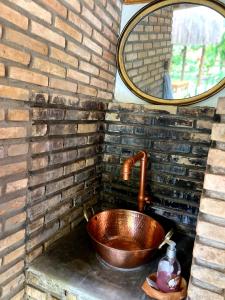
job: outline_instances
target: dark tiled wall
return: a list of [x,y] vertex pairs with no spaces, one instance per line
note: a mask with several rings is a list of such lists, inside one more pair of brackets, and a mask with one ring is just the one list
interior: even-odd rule
[[40,254],[55,240],[69,231],[82,216],[80,207],[83,202],[97,198],[99,183],[99,154],[101,157],[101,123],[103,119],[102,111],[106,102],[112,101],[116,68],[116,47],[122,1],[114,0],[3,0],[0,4],[0,167],[0,299],[8,299],[17,300],[24,299],[25,265]]
[[200,195],[201,195],[207,155],[210,144],[210,135],[214,112],[214,108],[187,108],[165,107],[146,105],[118,104],[110,104],[106,117],[105,149],[103,169],[103,202],[116,202],[122,205],[129,203],[128,208],[137,203],[136,202],[139,183],[139,170],[138,166],[133,169],[131,180],[128,183],[121,180],[120,173],[122,162],[128,157],[133,155],[142,149],[147,150],[149,157],[147,187],[147,191],[154,198],[151,209],[156,213],[170,219],[174,220],[181,229],[187,230],[195,228],[198,211]]

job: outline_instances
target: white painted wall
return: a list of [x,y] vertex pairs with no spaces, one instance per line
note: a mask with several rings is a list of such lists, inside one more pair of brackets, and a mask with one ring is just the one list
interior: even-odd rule
[[[129,90],[123,82],[118,72],[117,71],[116,78],[115,91],[115,95],[114,102],[134,103],[141,104],[146,104],[146,101],[142,100],[139,98]],[[122,11],[121,24],[120,32],[122,32],[123,28],[133,15],[143,7],[147,4],[134,4],[132,5],[123,5]],[[205,106],[216,107],[217,105],[217,101],[219,97],[225,97],[225,88],[217,94],[212,97],[211,97],[204,101],[198,103],[193,106]],[[225,0],[221,0],[222,1],[225,5]]]

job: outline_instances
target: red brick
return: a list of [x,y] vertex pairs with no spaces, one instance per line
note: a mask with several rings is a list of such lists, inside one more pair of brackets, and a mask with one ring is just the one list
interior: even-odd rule
[[59,124],[55,125],[51,125],[50,127],[49,134],[52,135],[61,135],[76,134],[77,132],[77,125],[75,124]]
[[116,21],[118,23],[120,19],[120,16],[118,12],[117,14],[117,12],[109,2],[108,1],[106,8],[106,9],[112,16],[114,20],[114,22]]
[[68,40],[67,46],[67,50],[70,51],[76,55],[77,55],[88,61],[90,61],[91,56],[89,51],[88,51],[81,47],[69,41]]
[[56,182],[48,184],[46,188],[46,193],[47,195],[63,189],[72,185],[74,181],[74,178],[73,177],[70,177],[66,178]]
[[62,164],[69,161],[76,159],[77,155],[77,150],[72,150],[63,152],[57,153],[55,153],[50,155],[50,161],[49,163],[50,165],[55,164]]
[[100,20],[88,9],[84,6],[83,7],[82,12],[82,16],[83,16],[91,23],[101,31],[102,27],[102,24]]
[[78,133],[89,133],[96,132],[97,130],[97,124],[78,124]]
[[220,150],[216,149],[210,149],[208,155],[208,162],[207,160],[208,165],[212,165],[210,166],[221,168],[223,166],[225,166],[225,151]]
[[5,221],[5,225],[4,229],[7,231],[12,230],[19,226],[26,221],[26,212],[23,212],[15,216],[9,218]]
[[[23,286],[25,281],[25,277],[24,274],[22,274],[20,275],[11,281],[7,283],[3,286],[1,288],[2,293],[1,296],[7,298],[5,297],[9,298],[9,296],[8,296],[12,291],[17,290],[21,285],[21,287]],[[10,299],[12,299],[11,296]]]
[[107,83],[104,81],[100,79],[92,77],[91,79],[91,83],[90,84],[94,86],[98,87],[102,89],[107,89]]
[[113,96],[113,94],[111,93],[100,91],[98,91],[97,96],[99,98],[106,100],[112,100]]
[[47,294],[33,287],[29,286],[27,286],[26,293],[27,294],[29,298],[34,299],[43,300],[47,300]]
[[102,77],[104,79],[109,81],[110,82],[114,82],[115,78],[114,75],[111,74],[111,73],[103,71],[104,70],[100,70],[100,77]]
[[[51,140],[40,142],[35,142],[31,144],[31,149],[32,153],[36,154],[39,153],[48,152],[54,150],[58,150],[63,148],[63,139],[51,139]],[[57,128],[56,129],[57,131]]]
[[79,102],[79,98],[76,96],[64,95],[55,93],[54,92],[50,98],[50,103],[54,104],[67,106],[72,107],[77,106]]
[[46,171],[43,173],[35,175],[31,175],[30,178],[29,182],[31,187],[32,186],[37,185],[42,183],[54,180],[62,176],[63,174],[63,168],[56,168],[58,169],[49,170],[51,171]]
[[45,217],[45,224],[49,224],[48,223],[53,221],[54,220],[58,219],[63,215],[69,212],[71,208],[71,204],[69,203],[67,203],[65,204],[60,207],[59,207],[54,211],[48,212]]
[[33,108],[33,115],[32,120],[63,120],[64,118],[64,111],[63,109],[41,108]]
[[29,99],[29,91],[25,89],[20,88],[11,86],[8,86],[0,85],[0,97],[13,99],[17,100],[28,101]]
[[57,60],[58,61],[63,63],[68,64],[74,67],[78,67],[78,59],[75,57],[68,54],[64,51],[62,51],[56,48],[51,47],[50,57]]
[[86,37],[84,37],[83,40],[83,42],[82,42],[84,46],[85,46],[96,53],[100,55],[102,55],[103,52],[102,47],[100,47],[97,43],[93,42],[94,41]]
[[10,127],[8,128],[0,128],[0,139],[5,139],[18,138],[22,138],[27,136],[27,129],[24,127]]
[[57,0],[40,0],[42,4],[46,6],[46,7],[51,9],[53,10],[58,14],[64,17],[65,19],[67,15],[67,8],[63,5]]
[[69,165],[66,165],[64,168],[64,174],[67,175],[74,172],[78,171],[86,167],[85,160],[80,160],[82,161],[79,161]]
[[[63,199],[69,198],[71,197],[73,197],[78,193],[76,192],[80,191],[84,189],[84,183],[81,183],[81,184],[74,186],[64,191],[62,191],[62,195]],[[67,170],[69,173],[69,170],[64,169],[66,170],[63,172],[67,173]]]
[[3,165],[1,165],[0,172],[0,177],[2,177],[12,175],[18,173],[25,172],[27,169],[27,162],[25,161],[23,162],[19,162],[11,164]]
[[51,24],[51,18],[52,20],[51,13],[44,9],[40,6],[35,3],[34,1],[30,0],[29,1],[23,0],[18,1],[16,0],[8,0],[11,2],[20,7],[26,11],[30,14],[34,15],[34,16],[39,18],[45,21],[46,22]]
[[4,77],[5,75],[5,67],[3,63],[0,63],[0,77]]
[[99,73],[99,68],[89,63],[84,61],[80,61],[80,64],[79,69],[86,72],[94,75],[98,75]]
[[13,121],[29,121],[29,110],[15,109],[9,109],[8,112],[8,120]]
[[96,97],[97,93],[97,90],[94,88],[87,86],[86,86],[79,84],[78,87],[78,93],[94,97]]
[[208,190],[224,193],[225,193],[225,176],[221,175],[208,174],[208,172],[205,176],[204,184],[204,188]]
[[48,73],[61,77],[65,78],[66,72],[65,68],[62,67],[56,64],[54,64],[48,61],[41,59],[37,57],[36,56],[33,60],[32,68],[36,69],[43,72]]
[[102,58],[106,60],[107,61],[109,61],[113,63],[114,65],[115,63],[115,55],[110,52],[106,50],[105,51],[104,49]]
[[225,254],[224,250],[200,244],[196,242],[194,247],[193,256],[194,258],[199,259],[206,265],[210,264],[215,266],[217,268],[221,269],[221,268],[225,269]]
[[50,78],[50,85],[49,85],[51,88],[58,89],[71,92],[76,93],[77,89],[77,85],[76,83],[65,80],[58,79],[54,78]]
[[36,188],[28,191],[28,195],[31,202],[34,202],[40,199],[44,196],[45,192],[45,187],[43,186]]
[[29,251],[38,245],[39,245],[45,241],[46,240],[50,239],[50,237],[54,235],[59,228],[59,226],[58,222],[55,223],[51,226],[53,227],[49,227],[45,229],[46,230],[42,232],[33,238],[28,241],[27,243],[27,247],[28,251]]
[[29,70],[23,69],[16,67],[9,67],[9,78],[21,81],[27,82],[33,84],[44,86],[48,86],[48,77],[38,73],[33,72]]
[[0,204],[0,216],[10,214],[12,212],[23,209],[25,207],[26,203],[26,197],[24,196],[17,198],[10,201],[8,201],[4,203]]
[[225,97],[220,97],[222,98],[219,98],[217,106],[217,114],[219,114],[224,115],[225,113]]
[[58,17],[56,17],[55,22],[55,27],[58,29],[62,31],[66,34],[70,36],[74,39],[79,42],[81,42],[82,38],[82,34],[81,33]]
[[67,77],[81,82],[88,83],[90,82],[90,80],[89,76],[81,72],[73,70],[74,69],[68,69],[67,72]]
[[11,268],[4,272],[5,273],[0,274],[0,285],[5,281],[9,279],[17,273],[21,272],[24,268],[24,261],[21,261],[19,262],[11,267]]
[[25,290],[24,289],[22,290],[16,294],[16,295],[11,298],[11,300],[24,300],[25,296]]
[[201,129],[207,129],[211,130],[212,128],[213,123],[210,119],[210,121],[206,120],[197,120],[196,124],[196,128]]
[[36,125],[32,125],[32,136],[34,137],[41,136],[45,136],[47,133],[47,124],[40,124]]
[[95,29],[93,32],[92,38],[93,36],[93,39],[97,41],[98,43],[102,45],[108,49],[110,48],[110,43],[107,38],[106,38],[101,34],[97,31]]
[[221,272],[216,271],[211,268],[208,268],[197,265],[192,265],[191,273],[192,277],[200,281],[210,285],[219,289],[221,289],[225,288],[225,275]]
[[81,18],[76,14],[72,13],[74,12],[69,11],[69,16],[68,14],[69,21],[71,21],[73,23],[87,34],[90,36],[91,36],[92,32],[92,28],[86,21]]
[[17,144],[13,145],[9,145],[8,148],[8,156],[12,156],[23,155],[28,153],[28,144]]
[[77,0],[64,0],[70,5],[71,5],[72,8],[78,12],[82,11],[81,10],[81,6],[79,1]]
[[5,149],[2,145],[0,148],[0,158],[4,158],[5,154]]
[[26,65],[28,65],[30,61],[30,54],[29,54],[25,52],[20,51],[10,47],[3,44],[0,44],[0,57],[4,58],[5,59],[10,60]]
[[25,239],[25,230],[23,230],[25,229],[21,230],[1,240],[0,245],[0,251],[2,251],[11,246]]
[[92,58],[91,61],[98,66],[106,70],[108,70],[108,63],[102,59],[103,58],[96,56],[98,55],[92,54]]
[[225,201],[222,201],[215,199],[203,197],[201,198],[200,211],[202,212],[209,215],[225,219]]
[[221,226],[216,225],[202,221],[199,221],[197,225],[197,233],[200,237],[223,243],[225,244],[225,228]]
[[28,208],[27,211],[29,220],[32,221],[36,219],[41,217],[42,216],[46,213],[48,209],[47,204],[46,202],[43,202],[39,203],[33,206]]
[[6,265],[10,263],[15,260],[16,260],[20,257],[21,257],[25,255],[25,245],[24,245],[20,247],[6,255],[4,257],[3,261],[3,265]]
[[28,18],[27,18],[18,12],[14,10],[0,2],[0,4],[1,18],[2,18],[25,30],[29,29],[28,28]]
[[92,11],[94,8],[94,0],[84,0],[84,3],[90,7]]
[[224,297],[220,295],[213,292],[209,291],[205,289],[200,288],[190,283],[189,286],[188,291],[188,295],[190,300],[224,300]]
[[33,21],[31,21],[31,33],[32,33],[42,38],[60,46],[64,48],[65,46],[65,38],[59,34],[47,28],[40,24]]
[[[36,258],[41,255],[43,251],[43,247],[41,247],[43,246],[39,247],[34,250],[27,255],[27,261],[30,263]],[[40,300],[40,298],[36,298],[39,300]]]
[[5,118],[5,111],[2,109],[0,109],[0,121],[3,121]]
[[219,142],[225,142],[225,124],[214,124],[212,130],[212,132],[211,139]]
[[46,155],[45,157],[35,158],[37,159],[32,159],[32,164],[31,169],[32,171],[37,170],[44,168],[48,166],[48,158]]
[[28,224],[27,231],[28,234],[30,234],[36,231],[41,229],[42,227],[43,229],[44,223],[44,217],[43,217],[39,219],[38,219],[34,221],[33,219],[32,222]]
[[49,210],[55,207],[59,204],[62,199],[61,198],[61,194],[59,194],[55,196],[50,198],[50,199],[47,200],[47,204],[48,210]]
[[43,55],[47,55],[48,53],[48,46],[45,44],[28,36],[17,31],[13,30],[9,28],[6,28],[5,31],[5,36],[4,36],[6,40],[17,44],[29,49],[30,49]]
[[6,188],[6,193],[16,192],[17,191],[23,189],[25,189],[27,186],[28,179],[26,178],[24,179],[18,180],[13,182],[7,183]]
[[95,8],[95,12],[98,16],[99,18],[100,16],[101,20],[104,20],[111,28],[113,24],[113,20],[110,16],[109,18],[109,15],[104,12],[106,11],[102,9],[96,4]]
[[117,42],[117,38],[116,33],[115,33],[107,27],[105,25],[103,28],[103,32],[102,32],[107,39],[108,39],[114,44],[118,43]]

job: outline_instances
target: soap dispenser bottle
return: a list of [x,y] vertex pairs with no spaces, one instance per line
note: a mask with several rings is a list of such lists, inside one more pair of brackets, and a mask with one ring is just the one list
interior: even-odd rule
[[156,282],[159,289],[164,292],[175,292],[179,290],[181,278],[181,269],[180,264],[176,258],[176,243],[170,240],[166,241],[169,245],[167,249],[166,256],[161,259],[158,266],[157,275],[157,280]]

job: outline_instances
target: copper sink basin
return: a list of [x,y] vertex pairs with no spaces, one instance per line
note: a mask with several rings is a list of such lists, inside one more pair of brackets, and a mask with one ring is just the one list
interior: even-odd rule
[[87,224],[87,230],[92,240],[95,249],[102,259],[112,266],[122,268],[135,268],[148,262],[154,252],[162,242],[165,236],[164,230],[158,222],[152,218],[139,212],[122,209],[113,209],[111,210],[107,210],[99,213],[90,218]]

